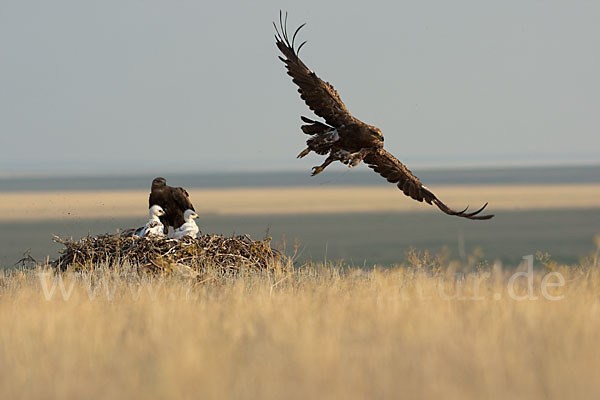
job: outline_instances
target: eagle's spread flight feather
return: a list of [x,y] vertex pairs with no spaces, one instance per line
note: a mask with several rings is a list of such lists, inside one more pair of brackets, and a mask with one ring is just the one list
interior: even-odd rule
[[326,124],[302,116],[302,121],[308,124],[301,127],[302,131],[312,137],[307,142],[308,147],[297,156],[302,157],[313,151],[320,155],[330,154],[324,163],[313,169],[313,175],[320,173],[326,166],[335,161],[339,161],[352,167],[363,161],[371,168],[392,183],[396,183],[398,187],[406,195],[417,201],[434,204],[444,213],[475,220],[491,219],[494,215],[478,215],[487,205],[487,203],[477,211],[466,213],[467,209],[456,211],[448,207],[423,185],[417,177],[402,163],[383,148],[383,136],[380,130],[353,117],[332,85],[322,80],[302,62],[298,55],[301,48],[306,42],[301,43],[296,49],[295,42],[298,33],[305,24],[300,25],[290,39],[287,29],[287,15],[280,12],[279,29],[274,22],[276,44],[284,57],[278,57],[286,65],[287,71],[298,88],[301,97],[314,113],[325,120]]

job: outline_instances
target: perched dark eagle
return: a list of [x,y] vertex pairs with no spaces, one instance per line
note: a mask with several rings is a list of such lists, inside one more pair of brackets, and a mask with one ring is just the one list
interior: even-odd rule
[[307,124],[300,127],[302,131],[312,137],[307,142],[308,147],[299,154],[298,159],[313,151],[322,155],[329,155],[323,164],[313,168],[313,176],[321,172],[332,162],[339,161],[351,167],[358,165],[363,160],[371,168],[392,183],[397,183],[398,188],[406,195],[417,201],[435,205],[444,213],[475,220],[485,220],[493,217],[493,215],[478,215],[487,205],[487,203],[477,211],[467,213],[467,208],[461,211],[452,210],[427,189],[411,171],[395,157],[383,148],[384,137],[377,127],[365,123],[352,116],[331,84],[322,80],[302,62],[298,55],[305,41],[295,48],[295,39],[303,24],[297,28],[290,40],[287,30],[287,12],[284,20],[280,11],[280,30],[274,22],[276,33],[275,37],[277,46],[284,56],[278,58],[285,63],[293,82],[299,87],[298,92],[307,105],[315,114],[324,119],[326,123],[315,121],[305,117],[300,118]]
[[151,192],[149,198],[149,207],[159,205],[165,211],[164,215],[160,216],[160,220],[164,226],[164,234],[168,233],[168,227],[171,226],[175,229],[179,228],[185,223],[184,216],[184,212],[188,209],[195,210],[189,198],[189,195],[186,190],[180,187],[173,187],[166,185],[166,179],[162,177],[157,177],[152,181]]

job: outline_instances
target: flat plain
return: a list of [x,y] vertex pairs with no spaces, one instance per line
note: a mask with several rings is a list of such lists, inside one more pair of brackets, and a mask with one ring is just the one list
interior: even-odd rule
[[[298,214],[368,212],[438,212],[436,208],[410,199],[391,186],[290,187],[240,188],[189,190],[190,196],[200,214],[211,215],[287,215]],[[19,221],[62,220],[72,218],[84,218],[88,219],[146,217],[148,190],[107,190],[103,191],[63,191],[11,192],[0,193],[0,222]],[[489,202],[489,212],[493,213],[499,210],[520,210],[600,208],[600,184],[539,184],[535,185],[466,185],[438,186],[431,189],[447,204],[458,209],[469,205],[473,208]]]
[[[362,186],[317,188],[301,187],[252,188],[189,190],[200,216],[199,225],[203,233],[248,234],[255,238],[272,237],[276,246],[285,247],[298,263],[340,259],[352,265],[391,265],[401,262],[408,248],[451,251],[453,257],[465,259],[474,251],[491,261],[499,260],[516,265],[524,255],[547,252],[561,262],[573,263],[595,250],[594,237],[600,233],[600,184],[539,185],[437,186],[435,191],[451,206],[481,205],[489,200],[489,211],[497,216],[490,221],[470,221],[445,215],[432,206],[410,200],[393,187]],[[56,258],[61,247],[52,242],[51,234],[77,239],[88,234],[97,235],[142,226],[147,218],[147,190],[126,191],[107,190],[101,191],[38,192],[7,192],[0,194],[0,267],[11,267],[29,248],[36,259]]]

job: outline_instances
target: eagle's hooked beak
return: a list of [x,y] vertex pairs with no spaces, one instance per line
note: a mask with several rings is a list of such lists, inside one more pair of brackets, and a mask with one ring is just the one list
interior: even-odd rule
[[376,140],[380,143],[382,143],[384,142],[384,138],[383,135],[382,135],[378,133],[372,133],[372,134],[375,139]]

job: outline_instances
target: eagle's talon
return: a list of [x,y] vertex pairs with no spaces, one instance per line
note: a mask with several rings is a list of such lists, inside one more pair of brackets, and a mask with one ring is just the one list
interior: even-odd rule
[[352,168],[358,165],[371,150],[369,149],[361,149],[360,151],[353,153],[347,155],[344,161],[349,167],[350,168]]
[[311,176],[315,176],[320,173],[324,170],[324,168],[320,166],[317,166],[312,168],[313,170]]
[[310,153],[311,149],[309,148],[307,148],[304,150],[299,154],[298,154],[297,158],[302,158]]

